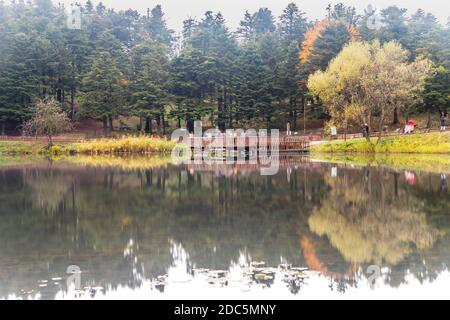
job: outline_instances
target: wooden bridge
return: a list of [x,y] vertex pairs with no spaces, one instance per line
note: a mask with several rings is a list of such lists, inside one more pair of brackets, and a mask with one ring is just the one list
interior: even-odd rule
[[192,149],[213,149],[222,149],[227,151],[234,150],[236,151],[241,150],[249,151],[253,149],[257,151],[262,149],[273,150],[277,150],[281,153],[304,153],[308,151],[311,141],[321,140],[321,136],[281,136],[280,137],[262,136],[231,137],[227,136],[210,138],[206,137],[191,137],[190,145]]

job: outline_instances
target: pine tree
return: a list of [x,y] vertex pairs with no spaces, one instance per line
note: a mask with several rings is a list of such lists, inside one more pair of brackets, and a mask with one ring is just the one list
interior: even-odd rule
[[383,27],[379,34],[381,42],[386,42],[396,40],[402,44],[403,46],[407,48],[407,37],[408,31],[406,14],[407,10],[403,8],[399,8],[396,6],[391,6],[381,11],[382,20],[383,24]]
[[169,89],[169,62],[168,53],[164,46],[156,44],[151,45],[139,45],[134,48],[132,52],[133,60],[134,80],[131,86],[133,109],[133,113],[141,118],[141,131],[144,131],[144,126],[147,133],[152,133],[152,118],[156,118],[162,129],[162,133],[164,133],[165,111],[165,106],[169,104],[170,100]]
[[181,120],[185,120],[187,129],[192,132],[194,128],[194,120],[200,120],[204,116],[210,112],[210,107],[204,102],[204,87],[199,81],[198,75],[196,70],[198,66],[205,62],[202,52],[197,49],[187,48],[178,56],[172,60],[170,69],[171,77],[170,84],[171,92],[175,97],[175,108],[170,113],[171,117],[176,118],[181,125]]
[[166,22],[164,16],[161,5],[158,5],[152,9],[150,16],[148,20],[148,27],[149,33],[152,38],[158,42],[162,43],[169,47],[171,47],[175,39],[174,36],[174,31],[167,28]]
[[88,14],[92,14],[94,10],[94,6],[91,0],[87,0],[85,6],[85,8]]
[[117,66],[111,54],[107,52],[100,52],[93,62],[91,69],[82,79],[83,89],[80,95],[80,116],[103,121],[105,131],[109,125],[109,130],[113,130],[113,119],[122,113],[125,100],[125,94],[124,90],[127,85],[127,82],[123,74]]
[[279,28],[282,38],[288,43],[295,42],[299,43],[303,42],[304,38],[304,34],[308,27],[307,19],[305,17],[305,13],[299,10],[299,9],[295,3],[290,3],[284,10],[280,18],[280,23]]
[[238,103],[237,112],[237,120],[244,125],[255,123],[257,119],[262,120],[267,127],[270,127],[270,122],[275,110],[273,91],[272,85],[273,77],[273,73],[268,64],[265,63],[258,49],[255,45],[249,45],[243,49],[238,62],[239,68],[241,70],[237,87],[237,99]]
[[240,22],[240,26],[238,28],[237,33],[242,40],[247,41],[251,40],[254,37],[255,33],[255,28],[254,15],[249,13],[247,10],[244,16],[244,19]]
[[274,22],[274,18],[271,11],[267,8],[260,8],[254,15],[254,26],[256,35],[261,35],[270,32],[274,32],[276,28]]
[[310,65],[313,70],[322,69],[322,70],[326,68],[331,60],[342,50],[343,46],[351,41],[351,36],[347,28],[344,24],[340,23],[335,23],[326,28],[315,41],[314,44],[310,60]]
[[450,71],[444,67],[440,67],[436,69],[435,75],[431,77],[427,80],[423,94],[423,106],[419,106],[419,111],[423,111],[427,112],[428,116],[428,127],[432,126],[431,125],[431,113],[439,114],[443,112],[447,114],[450,110]]
[[37,47],[35,39],[22,33],[18,33],[8,39],[8,45],[4,51],[4,55],[2,59],[2,68],[0,68],[0,95],[1,99],[0,112],[0,116],[4,122],[10,122],[14,128],[30,115],[29,107],[34,97],[42,97],[42,93],[41,89],[38,85],[40,82],[40,76],[38,67],[35,62],[35,51]]

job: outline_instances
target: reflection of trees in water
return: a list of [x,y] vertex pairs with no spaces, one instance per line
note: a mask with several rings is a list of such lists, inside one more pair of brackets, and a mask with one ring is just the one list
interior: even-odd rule
[[318,271],[330,279],[330,284],[329,286],[331,290],[336,290],[340,292],[345,292],[348,286],[353,287],[356,285],[355,274],[358,268],[356,264],[350,263],[344,260],[341,254],[334,247],[330,246],[327,240],[313,235],[310,235],[301,237],[300,243],[305,261],[307,267],[313,270]]
[[27,170],[25,174],[24,181],[29,187],[31,203],[31,207],[42,209],[42,212],[53,213],[63,208],[59,208],[66,203],[65,198],[72,196],[73,188],[73,178],[70,176],[64,175],[59,172],[50,169],[45,171],[41,170]]
[[[304,174],[303,170],[293,170],[288,184],[285,175],[261,178],[257,172],[242,176],[218,177],[211,173],[190,173],[179,168],[155,169],[127,172],[118,170],[92,169],[85,170],[59,169],[55,166],[51,170],[35,169],[2,172],[1,185],[8,185],[2,196],[7,198],[0,210],[0,229],[8,228],[8,232],[0,233],[0,260],[12,259],[14,268],[3,269],[4,275],[12,279],[19,279],[17,283],[1,284],[2,293],[16,292],[18,287],[33,287],[39,279],[52,274],[62,275],[69,264],[77,264],[88,272],[87,276],[100,281],[108,279],[113,288],[119,284],[126,284],[132,287],[139,284],[138,277],[150,278],[156,275],[164,274],[173,263],[170,248],[169,239],[182,243],[189,253],[188,268],[196,265],[208,268],[225,269],[238,259],[243,247],[254,259],[277,265],[281,257],[293,263],[303,264],[297,240],[299,210],[304,218],[312,206],[310,199],[314,200],[322,183],[320,172],[308,173],[310,180],[306,189],[303,180]],[[131,238],[135,241],[136,248],[133,259],[124,256],[123,250]],[[132,261],[136,257],[143,267],[133,270]],[[40,191],[38,195],[31,192],[33,188]],[[33,244],[29,247],[23,246],[24,242]],[[41,214],[52,210],[53,215]]]
[[[252,259],[265,261],[269,265],[279,265],[281,257],[295,265],[303,266],[311,262],[311,254],[297,240],[307,237],[314,248],[314,255],[321,264],[321,271],[333,278],[341,291],[354,282],[351,274],[356,264],[378,262],[398,264],[391,269],[390,282],[394,284],[403,281],[407,268],[428,278],[442,270],[442,259],[436,248],[448,248],[436,226],[448,226],[449,220],[444,215],[446,198],[431,198],[435,193],[421,182],[415,187],[430,191],[428,196],[420,191],[406,189],[402,176],[382,171],[368,170],[365,175],[360,171],[341,170],[338,179],[328,178],[329,166],[313,169],[306,167],[290,170],[288,181],[283,170],[278,176],[262,177],[257,172],[244,175],[236,174],[226,177],[204,172],[191,172],[175,167],[130,171],[95,169],[60,168],[56,165],[51,170],[31,169],[0,171],[0,263],[7,268],[0,268],[1,281],[0,296],[27,287],[35,287],[38,280],[54,275],[61,276],[69,264],[78,264],[84,270],[89,281],[108,285],[113,289],[120,285],[139,286],[143,277],[149,279],[165,273],[174,263],[169,239],[181,244],[190,255],[185,268],[199,267],[213,269],[225,269],[238,260],[243,248]],[[133,238],[132,255],[123,253]],[[330,239],[312,234],[309,227],[315,232]],[[42,190],[36,194],[31,190]]]
[[442,271],[448,270],[450,263],[450,255],[448,254],[450,246],[450,238],[449,234],[450,228],[450,219],[448,214],[450,211],[450,193],[442,191],[442,180],[440,176],[423,173],[416,176],[419,182],[414,188],[408,188],[412,198],[417,199],[422,202],[420,206],[422,212],[426,213],[426,219],[428,224],[436,227],[443,236],[437,238],[433,247],[426,250],[417,250],[407,257],[399,265],[391,267],[387,276],[387,280],[393,287],[405,282],[405,278],[408,272],[414,275],[420,282],[432,280],[435,280]]
[[342,177],[337,179],[327,178],[327,184],[331,185],[332,189],[328,197],[314,211],[309,219],[311,230],[321,235],[327,235],[331,243],[342,253],[346,260],[355,263],[375,263],[380,264],[384,262],[394,265],[400,262],[415,249],[423,250],[431,248],[439,234],[438,230],[427,223],[426,215],[423,211],[423,202],[413,197],[396,197],[391,185],[385,182],[389,179],[385,170],[368,170],[368,179],[363,179],[357,175],[351,175],[344,172]]
[[[443,217],[443,212],[450,212],[444,207],[449,205],[448,197],[433,199],[432,195],[439,195],[424,182],[425,175],[419,177],[419,184],[413,187],[409,186],[398,173],[388,171],[384,169],[372,169],[366,168],[363,174],[345,170],[336,178],[327,178],[326,182],[330,187],[330,192],[314,210],[308,220],[311,230],[321,236],[327,236],[332,246],[338,249],[346,261],[356,264],[386,264],[391,267],[386,280],[392,285],[397,285],[403,282],[407,272],[412,272],[418,280],[433,280],[443,268],[442,257],[435,249],[443,243],[448,248],[445,235],[449,221],[448,217]],[[440,184],[438,179],[433,175],[433,186]],[[445,220],[445,224],[440,223]]]

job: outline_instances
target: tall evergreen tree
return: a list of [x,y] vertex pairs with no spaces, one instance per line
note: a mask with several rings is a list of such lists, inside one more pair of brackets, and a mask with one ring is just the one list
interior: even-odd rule
[[122,114],[125,101],[125,94],[124,90],[127,85],[127,81],[123,74],[117,66],[111,54],[107,52],[100,52],[93,62],[91,69],[83,78],[83,90],[80,95],[80,102],[81,106],[80,115],[103,121],[103,125],[105,130],[109,127],[110,131],[114,129],[113,124],[113,119]]
[[141,118],[141,130],[152,134],[152,119],[156,118],[162,133],[164,133],[165,128],[164,124],[165,120],[165,106],[169,104],[170,100],[169,89],[169,56],[166,47],[161,45],[156,44],[145,45],[138,45],[132,50],[133,64],[133,82],[130,88],[132,92],[133,113]]
[[242,40],[247,41],[248,41],[254,37],[255,33],[255,20],[254,22],[255,14],[250,14],[247,10],[244,16],[244,17],[244,18],[240,23],[240,24],[237,30],[237,33]]
[[150,16],[148,20],[148,28],[150,36],[155,40],[164,44],[171,47],[175,39],[174,35],[174,31],[168,28],[165,21],[164,16],[161,5],[156,5],[151,11]]
[[300,11],[298,7],[295,3],[290,3],[284,10],[280,17],[280,21],[279,28],[282,38],[288,43],[295,42],[299,43],[303,42],[303,38],[308,26],[307,20],[304,12]]
[[443,112],[447,114],[450,110],[450,71],[442,66],[438,68],[437,67],[435,75],[427,80],[423,94],[423,105],[419,106],[418,111],[426,112],[428,115],[428,127],[432,126],[431,125],[431,114],[439,114]]
[[407,9],[401,8],[396,7],[398,6],[391,6],[380,11],[381,12],[383,27],[380,32],[379,36],[381,41],[386,42],[396,40],[401,43],[405,47],[407,47],[407,38],[408,30],[406,12],[407,14]]
[[271,11],[267,8],[260,8],[254,15],[254,26],[256,35],[261,35],[270,32],[274,32],[276,28],[274,22],[274,18]]
[[315,41],[314,46],[310,60],[311,68],[315,70],[320,69],[325,69],[328,65],[331,60],[342,50],[343,46],[351,41],[351,36],[349,32],[347,27],[342,23],[334,23],[325,29]]

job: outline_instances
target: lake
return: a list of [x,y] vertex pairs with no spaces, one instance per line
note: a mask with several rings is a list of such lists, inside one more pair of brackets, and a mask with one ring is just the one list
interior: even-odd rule
[[162,160],[144,158],[122,159],[64,159],[56,161],[32,160],[23,163],[11,161],[0,167],[0,299],[208,299],[413,298],[450,298],[447,288],[450,284],[450,174],[436,170],[408,170],[384,166],[316,161],[308,157],[282,158],[278,175],[262,177],[257,167],[241,165],[171,165]]

